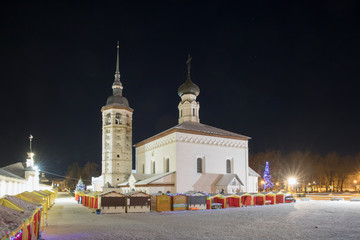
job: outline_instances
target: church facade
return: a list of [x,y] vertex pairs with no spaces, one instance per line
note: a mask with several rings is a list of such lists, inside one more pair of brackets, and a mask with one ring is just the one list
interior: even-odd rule
[[198,86],[192,82],[190,74],[190,68],[191,56],[187,59],[188,71],[187,80],[178,88],[178,94],[181,99],[178,105],[179,114],[178,125],[136,144],[136,173],[133,173],[128,182],[120,185],[125,191],[140,190],[150,193],[163,192],[173,192],[182,193],[192,190],[210,193],[221,192],[227,193],[244,192],[257,192],[258,180],[259,175],[249,167],[248,158],[248,143],[249,137],[200,123],[199,113],[200,105],[197,100],[200,90]]

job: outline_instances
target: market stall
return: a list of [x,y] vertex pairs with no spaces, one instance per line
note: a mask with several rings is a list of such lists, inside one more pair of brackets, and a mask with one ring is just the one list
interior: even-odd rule
[[256,193],[258,194],[254,194],[253,197],[253,204],[256,205],[265,205],[265,201],[266,199],[265,195],[261,193]]
[[99,195],[99,205],[98,209],[100,209],[102,214],[103,213],[125,213],[126,211],[126,197],[125,195],[114,190],[115,191],[111,191],[105,192]]
[[151,208],[149,208],[153,211],[161,212],[166,211],[171,211],[172,205],[172,197],[168,195],[161,193],[151,194]]
[[185,195],[180,194],[178,195],[174,195],[173,198],[173,202],[172,209],[173,211],[177,211],[188,210],[188,197]]
[[228,207],[241,207],[241,197],[237,195],[234,194],[228,197]]
[[203,210],[207,208],[207,196],[206,194],[201,192],[190,191],[183,194],[186,195],[188,199],[188,209],[191,210],[198,210],[202,209]]
[[151,199],[149,195],[143,192],[139,191],[134,191],[136,192],[130,192],[126,194],[127,202],[127,211],[128,213],[133,212],[150,212]]

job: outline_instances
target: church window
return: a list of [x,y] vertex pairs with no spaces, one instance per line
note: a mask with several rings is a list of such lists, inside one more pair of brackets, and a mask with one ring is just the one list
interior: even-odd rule
[[145,172],[145,164],[142,164],[142,170],[144,174]]
[[182,108],[180,112],[180,117],[182,117]]
[[120,156],[118,153],[117,155],[118,159]]
[[109,114],[111,113],[107,114],[106,120],[107,122],[106,121],[107,125],[111,124],[111,114]]
[[152,163],[153,167],[152,165],[153,169],[152,170],[154,171],[152,171],[154,175],[155,173],[155,161]]
[[169,158],[166,158],[165,163],[165,171],[168,172],[169,172]]
[[203,171],[202,166],[202,158],[197,158],[197,173],[202,173],[203,172],[202,169]]
[[129,115],[127,113],[126,118],[126,125],[129,126],[130,126]]
[[231,162],[228,158],[228,160],[226,160],[226,173],[231,173]]
[[193,109],[193,116],[195,116],[195,109]]
[[121,125],[122,124],[122,120],[121,115],[120,113],[116,113],[115,122],[115,124]]

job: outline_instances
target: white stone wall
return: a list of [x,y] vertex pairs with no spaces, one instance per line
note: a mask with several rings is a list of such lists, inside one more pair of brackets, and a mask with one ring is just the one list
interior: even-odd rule
[[248,188],[247,192],[252,193],[258,192],[258,177],[253,176],[249,176],[248,184]]
[[[114,186],[127,180],[132,170],[132,112],[126,109],[114,108],[104,109],[102,113],[103,122],[102,141],[102,173],[104,177],[104,184],[107,182]],[[117,118],[117,113],[121,117]]]
[[27,174],[27,179],[21,179],[9,177],[4,176],[0,175],[0,198],[6,195],[16,195],[25,191],[29,191],[30,192],[36,190],[47,190],[51,189],[51,186],[50,186],[39,184],[39,180],[38,176],[35,176],[36,172],[30,171],[32,172]]
[[236,173],[245,184],[247,181],[248,168],[247,161],[248,163],[247,154],[248,149],[247,141],[199,135],[184,133],[177,133],[177,157],[176,155],[177,162],[176,164],[177,192],[185,192],[193,189],[194,183],[198,180],[202,173],[197,173],[197,158],[203,158],[203,173],[211,173],[226,174],[226,161],[227,159],[231,160],[232,169],[231,173]]
[[[176,171],[176,152],[175,133],[173,133],[136,148],[136,173],[154,174],[153,167],[155,162],[155,174],[162,173],[166,172],[166,159],[169,159],[169,172]],[[144,168],[145,172],[143,172],[143,164]]]
[[153,173],[153,162],[155,162],[155,173],[164,173],[164,160],[169,157],[170,163],[170,171],[176,171],[175,188],[175,192],[185,192],[193,189],[193,186],[202,174],[197,172],[197,158],[203,158],[203,173],[211,173],[226,174],[226,160],[231,160],[231,173],[236,173],[244,184],[241,191],[248,191],[255,192],[256,186],[255,180],[249,182],[248,169],[248,141],[210,136],[176,132],[160,138],[136,148],[137,173],[143,173],[143,163],[144,165],[145,173],[149,174]]
[[196,100],[196,96],[192,94],[185,94],[181,96],[181,100],[178,106],[179,113],[179,117],[178,121],[180,125],[183,122],[200,122],[199,115],[200,104]]

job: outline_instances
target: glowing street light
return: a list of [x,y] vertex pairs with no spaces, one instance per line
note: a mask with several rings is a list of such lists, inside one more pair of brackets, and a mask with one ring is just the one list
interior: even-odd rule
[[296,185],[297,183],[297,179],[295,178],[288,178],[287,180],[289,185]]

